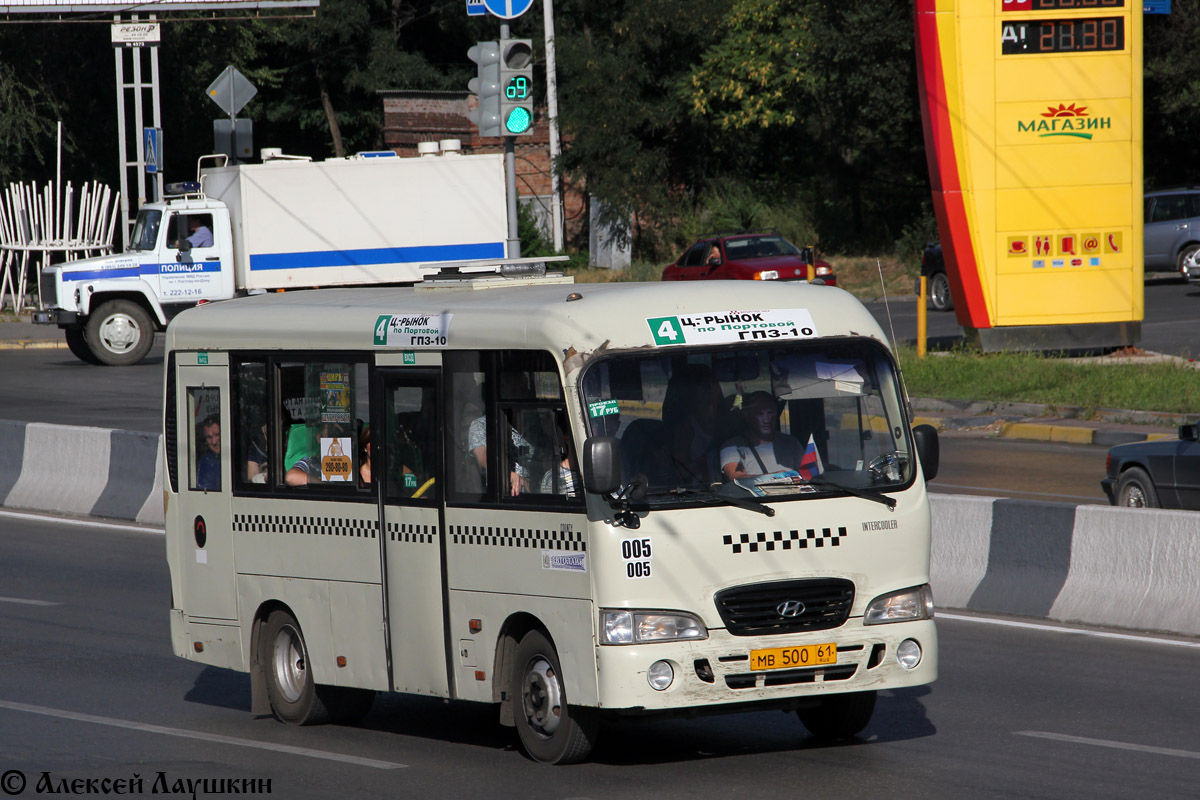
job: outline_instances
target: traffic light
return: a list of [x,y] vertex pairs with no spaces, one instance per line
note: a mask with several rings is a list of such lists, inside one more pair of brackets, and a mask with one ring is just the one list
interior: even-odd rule
[[500,55],[500,84],[501,90],[500,113],[503,135],[508,136],[532,134],[533,128],[533,56],[532,39],[507,39],[499,41]]
[[502,91],[500,83],[500,46],[496,41],[479,42],[468,50],[468,58],[477,64],[477,77],[470,80],[468,85],[469,89],[478,99],[477,107],[469,113],[472,121],[477,126],[480,136],[493,137],[504,135],[501,124],[501,107]]

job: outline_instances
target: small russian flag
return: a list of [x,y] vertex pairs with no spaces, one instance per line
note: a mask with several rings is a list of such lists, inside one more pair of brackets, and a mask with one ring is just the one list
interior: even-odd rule
[[800,463],[798,470],[800,476],[806,480],[811,480],[819,475],[823,472],[823,468],[813,435],[810,434],[810,437]]

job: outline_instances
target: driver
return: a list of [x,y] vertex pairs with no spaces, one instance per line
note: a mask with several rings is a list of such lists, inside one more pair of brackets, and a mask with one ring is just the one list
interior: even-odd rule
[[741,411],[744,419],[744,433],[739,433],[725,442],[720,453],[721,468],[726,479],[731,480],[799,469],[804,452],[804,448],[797,439],[778,430],[779,401],[769,391],[757,391],[746,395],[743,399]]

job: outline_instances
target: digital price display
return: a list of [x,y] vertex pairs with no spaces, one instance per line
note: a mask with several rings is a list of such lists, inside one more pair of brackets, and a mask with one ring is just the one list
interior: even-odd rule
[[1101,18],[1078,18],[1003,22],[1001,29],[1001,55],[1044,53],[1118,52],[1125,50],[1125,17],[1105,17]]
[[1084,10],[1118,8],[1125,8],[1125,0],[1004,0],[1002,11],[1006,12],[1017,11],[1042,10]]

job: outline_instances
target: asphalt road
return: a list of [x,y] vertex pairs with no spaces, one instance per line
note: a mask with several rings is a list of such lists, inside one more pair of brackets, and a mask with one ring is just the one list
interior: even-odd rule
[[34,797],[38,782],[142,780],[140,794],[183,794],[188,781],[270,781],[269,794],[290,800],[369,797],[671,799],[832,797],[1055,798],[1193,797],[1200,778],[1200,727],[1194,724],[1200,689],[1195,677],[1197,642],[1168,643],[1149,637],[1100,638],[1095,631],[1064,632],[1014,621],[944,615],[938,620],[942,676],[931,687],[884,693],[861,740],[824,748],[807,737],[795,716],[766,711],[688,720],[621,722],[604,730],[593,762],[565,768],[540,767],[524,758],[491,707],[390,695],[381,699],[362,725],[296,728],[250,715],[247,676],[196,665],[171,655],[168,628],[169,588],[162,535],[14,516],[0,510],[0,782],[0,788],[16,797]]
[[[1154,352],[1191,358],[1200,355],[1200,342],[1196,338],[1195,321],[1200,312],[1200,288],[1175,281],[1155,279],[1145,284],[1141,348]],[[896,340],[916,342],[917,302],[909,297],[899,300],[870,302],[865,304],[889,336],[894,327]],[[944,348],[962,340],[962,329],[958,324],[955,312],[940,312],[928,310],[927,331],[931,348]]]

